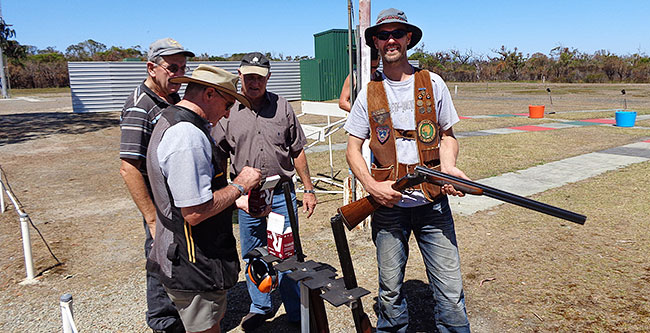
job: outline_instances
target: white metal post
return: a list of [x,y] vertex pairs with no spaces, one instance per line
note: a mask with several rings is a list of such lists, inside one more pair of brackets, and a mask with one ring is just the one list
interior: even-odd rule
[[25,282],[30,282],[34,280],[34,272],[32,254],[29,226],[28,222],[30,217],[25,213],[21,213],[20,216],[21,232],[23,241],[23,245],[25,264],[26,271],[27,277]]
[[62,327],[64,333],[78,333],[74,320],[73,315],[73,302],[71,294],[65,294],[60,297],[60,305],[62,320]]
[[5,191],[3,182],[0,179],[0,212],[3,213],[5,212],[4,192]]
[[333,166],[333,161],[332,142],[331,135],[328,134],[331,130],[330,126],[331,124],[331,119],[330,115],[327,115],[328,136],[328,138],[329,156],[330,168],[330,176],[333,181],[334,177]]

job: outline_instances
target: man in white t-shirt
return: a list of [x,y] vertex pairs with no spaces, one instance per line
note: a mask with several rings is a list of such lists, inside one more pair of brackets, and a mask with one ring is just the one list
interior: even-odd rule
[[[462,178],[469,179],[456,165],[458,146],[452,127],[459,119],[444,81],[438,75],[412,67],[408,62],[406,51],[416,45],[423,33],[419,28],[409,23],[403,11],[391,8],[379,13],[376,24],[365,31],[366,42],[370,47],[378,49],[384,65],[382,78],[371,82],[362,89],[352,108],[345,127],[349,134],[346,157],[352,171],[372,197],[382,205],[372,216],[372,236],[376,246],[379,276],[378,314],[377,331],[405,332],[408,325],[407,301],[401,289],[409,251],[408,241],[412,232],[415,236],[423,258],[435,303],[435,325],[440,332],[469,332],[454,224],[446,195],[464,195],[449,184],[439,187],[426,184],[407,194],[400,193],[390,188],[395,180],[413,170],[416,165],[423,165]],[[368,138],[373,155],[370,173],[361,154],[362,143]]]

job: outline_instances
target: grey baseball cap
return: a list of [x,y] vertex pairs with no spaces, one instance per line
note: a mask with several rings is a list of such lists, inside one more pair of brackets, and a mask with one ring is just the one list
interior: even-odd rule
[[421,29],[416,26],[409,23],[405,14],[403,11],[394,8],[390,8],[381,11],[377,17],[376,24],[366,29],[364,34],[365,36],[366,44],[373,49],[375,46],[372,36],[376,35],[379,27],[384,24],[393,23],[400,23],[405,25],[408,32],[412,32],[412,37],[407,49],[411,49],[413,47],[421,40],[422,34]]
[[187,57],[193,57],[196,55],[192,52],[184,49],[182,45],[175,40],[171,38],[164,38],[155,41],[150,45],[148,53],[148,60],[151,61],[158,56],[164,56],[178,54],[183,54]]

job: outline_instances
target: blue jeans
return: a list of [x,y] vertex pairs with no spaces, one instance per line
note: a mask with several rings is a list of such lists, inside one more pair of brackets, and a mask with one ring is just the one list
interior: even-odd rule
[[[147,271],[146,276],[146,292],[147,304],[146,321],[149,327],[155,330],[162,330],[170,332],[179,332],[184,331],[182,323],[178,312],[157,276]],[[145,233],[145,244],[144,248],[146,257],[148,258],[153,241],[148,226],[143,218]]]
[[405,332],[408,325],[408,314],[407,301],[401,289],[403,284],[405,269],[409,253],[409,239],[412,231],[413,232],[423,258],[429,283],[429,288],[432,292],[434,300],[435,325],[439,332],[470,332],[465,306],[460,267],[460,261],[453,221],[447,198],[444,197],[436,202],[417,207],[410,208],[392,207],[394,208],[381,207],[373,214],[372,227],[373,240],[376,246],[379,275],[379,293],[378,298],[379,310],[377,326],[377,332]]
[[[257,218],[252,217],[242,210],[238,211],[242,257],[254,248],[267,245],[267,217]],[[289,321],[294,322],[300,321],[300,297],[298,284],[289,278],[284,278],[288,272],[279,273],[279,290]],[[249,312],[264,314],[270,314],[273,309],[271,297],[270,293],[261,293],[246,274],[248,292],[252,302],[251,303]],[[273,198],[272,211],[285,216],[285,229],[290,226],[287,207],[283,191],[281,188],[274,191]],[[295,190],[292,186],[291,194],[292,204],[297,219],[297,210]]]

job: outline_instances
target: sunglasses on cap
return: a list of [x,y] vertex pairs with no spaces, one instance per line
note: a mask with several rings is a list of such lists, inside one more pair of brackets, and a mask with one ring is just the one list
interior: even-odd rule
[[383,41],[388,40],[391,36],[395,39],[399,39],[403,37],[407,34],[407,30],[397,29],[399,30],[387,31],[382,31],[377,33],[376,36],[378,39]]

